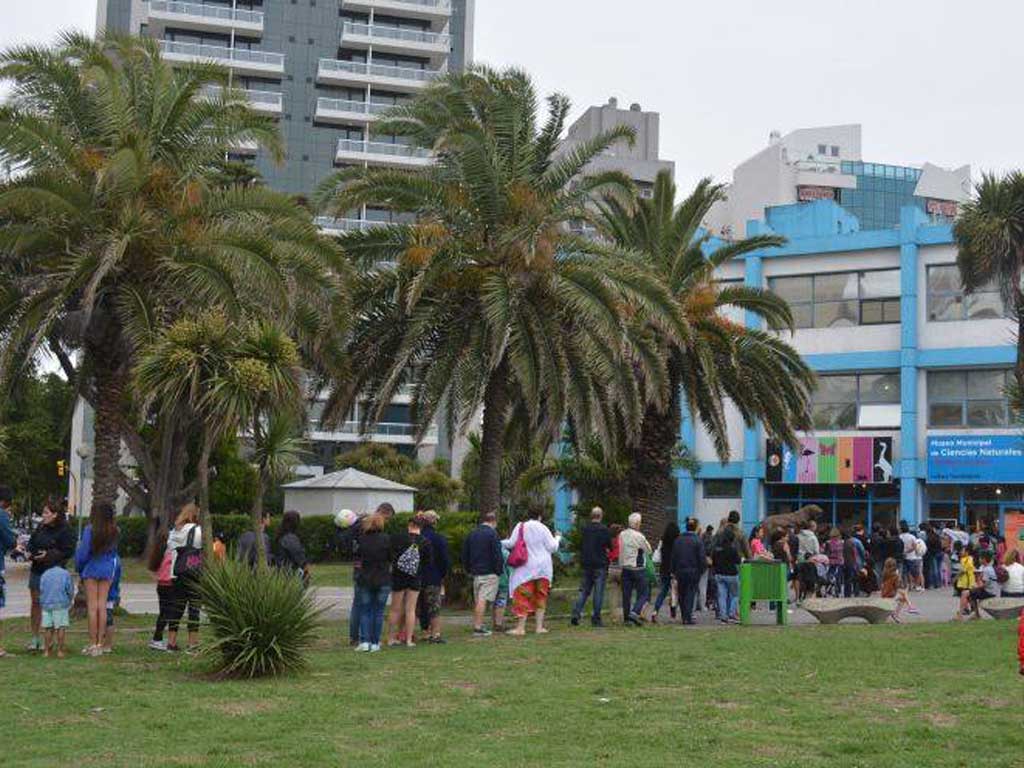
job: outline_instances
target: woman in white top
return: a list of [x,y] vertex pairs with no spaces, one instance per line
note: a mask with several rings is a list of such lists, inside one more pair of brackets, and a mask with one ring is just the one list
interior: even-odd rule
[[543,634],[548,631],[544,625],[547,600],[553,575],[552,554],[558,551],[561,535],[554,535],[541,520],[542,510],[538,508],[530,511],[528,520],[518,523],[513,529],[509,538],[502,541],[502,546],[509,551],[515,547],[521,531],[527,552],[526,562],[511,569],[509,585],[513,613],[517,619],[517,625],[507,633],[520,636],[525,635],[527,619],[532,612],[535,616],[537,634]]
[[1007,553],[1004,559],[1004,565],[1008,575],[1007,579],[1002,585],[1001,593],[1002,597],[1024,597],[1024,564],[1021,563],[1021,553],[1016,549],[1011,549]]
[[184,505],[175,520],[174,528],[168,532],[167,549],[171,556],[170,574],[173,580],[173,596],[171,606],[168,612],[168,630],[167,651],[178,651],[177,643],[179,623],[187,611],[188,621],[188,647],[193,650],[198,644],[200,609],[197,586],[193,577],[177,577],[176,572],[177,561],[183,549],[202,550],[202,533],[199,523],[199,508],[193,503]]

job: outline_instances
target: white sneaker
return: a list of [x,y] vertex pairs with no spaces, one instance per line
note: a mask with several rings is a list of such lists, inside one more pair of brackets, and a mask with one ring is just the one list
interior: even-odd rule
[[162,640],[149,640],[148,647],[152,650],[166,652],[167,650],[167,645],[166,641]]
[[367,652],[371,650],[370,644],[364,642],[355,647],[355,652]]
[[380,644],[371,644],[369,648],[370,653],[371,652],[378,652],[382,649],[381,648]]

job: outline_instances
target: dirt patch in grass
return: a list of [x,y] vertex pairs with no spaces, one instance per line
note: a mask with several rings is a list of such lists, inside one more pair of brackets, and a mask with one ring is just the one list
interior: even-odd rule
[[472,694],[477,693],[479,689],[479,685],[477,684],[465,681],[456,681],[454,682],[449,682],[446,687],[453,690],[458,690]]
[[278,702],[267,700],[260,700],[258,701],[230,701],[209,705],[208,709],[230,717],[245,717],[269,712],[278,708]]
[[935,712],[929,712],[924,715],[925,719],[932,725],[938,728],[947,728],[954,727],[959,724],[959,717],[947,713]]

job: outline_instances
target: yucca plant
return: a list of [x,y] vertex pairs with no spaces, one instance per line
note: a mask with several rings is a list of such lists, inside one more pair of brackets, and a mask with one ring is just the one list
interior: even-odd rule
[[267,568],[252,569],[248,565],[233,560],[209,562],[200,583],[200,595],[209,626],[208,638],[201,644],[200,654],[211,663],[215,673],[226,677],[249,678],[275,676],[300,671],[307,666],[307,653],[315,642],[319,620],[326,609],[316,605],[313,593],[305,589],[301,581],[290,574]]

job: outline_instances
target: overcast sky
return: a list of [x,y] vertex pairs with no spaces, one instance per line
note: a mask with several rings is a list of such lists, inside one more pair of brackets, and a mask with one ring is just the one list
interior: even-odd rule
[[[476,59],[496,65],[517,64],[532,72],[542,93],[557,89],[572,97],[575,117],[588,105],[603,103],[614,94],[623,107],[635,102],[661,113],[661,155],[676,162],[679,182],[687,186],[704,174],[727,180],[732,167],[767,144],[768,131],[849,122],[862,122],[864,159],[917,165],[927,161],[949,167],[970,163],[975,171],[1024,166],[1024,103],[1017,86],[1024,59],[1018,33],[1024,23],[1024,4],[1018,0],[859,0],[840,3],[802,0],[477,0]],[[96,0],[0,0],[4,6],[0,48],[17,42],[50,40],[59,28],[93,30]]]

